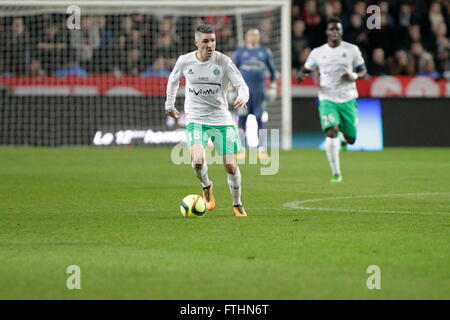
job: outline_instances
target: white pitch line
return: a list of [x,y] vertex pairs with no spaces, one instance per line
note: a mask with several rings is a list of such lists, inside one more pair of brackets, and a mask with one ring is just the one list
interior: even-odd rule
[[328,211],[347,212],[370,213],[382,213],[405,214],[450,214],[450,212],[424,212],[402,211],[380,210],[356,209],[332,208],[314,207],[310,207],[302,206],[302,204],[309,203],[313,203],[325,201],[341,200],[363,198],[374,198],[389,197],[416,196],[433,195],[437,195],[450,194],[450,192],[428,192],[426,193],[410,193],[394,194],[362,195],[348,196],[334,197],[315,199],[309,199],[300,201],[296,201],[285,203],[283,206],[287,208],[292,209],[311,211]]
[[[282,208],[272,207],[264,207],[258,208],[250,207],[246,208],[250,211],[261,210],[273,210],[286,209],[293,210],[316,211],[354,212],[359,213],[378,213],[401,214],[441,214],[448,215],[450,212],[422,212],[400,211],[380,210],[358,209],[333,208],[313,207],[307,207],[300,205],[306,203],[313,203],[325,201],[340,200],[363,198],[399,197],[404,196],[442,195],[446,194],[450,195],[450,192],[429,192],[427,193],[413,193],[391,194],[360,195],[335,197],[301,200],[303,201],[296,201],[285,203]],[[177,208],[141,208],[136,210],[136,212],[174,212],[180,209]],[[116,213],[121,212],[126,213],[128,209],[119,209],[112,211],[108,209],[99,208],[94,210],[86,210],[82,213],[93,214],[103,212],[111,212]],[[229,208],[217,208],[213,211],[231,211],[231,207]],[[63,213],[59,210],[51,213]]]

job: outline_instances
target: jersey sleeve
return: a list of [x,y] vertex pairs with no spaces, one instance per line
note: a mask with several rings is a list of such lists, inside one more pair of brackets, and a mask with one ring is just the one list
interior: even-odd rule
[[237,89],[238,97],[242,99],[247,103],[247,102],[249,98],[249,89],[239,70],[238,69],[231,59],[227,57],[226,62],[226,69],[227,75],[233,86]]
[[353,56],[352,67],[355,68],[357,67],[365,64],[365,62],[362,56],[362,54],[358,46],[355,45],[353,49]]
[[316,55],[317,51],[316,49],[313,49],[307,59],[304,65],[305,69],[312,71],[315,71],[318,67],[316,59]]
[[168,79],[167,87],[166,91],[166,95],[165,110],[168,111],[172,110],[174,108],[176,96],[178,91],[180,78],[182,74],[182,61],[181,57],[179,57]]
[[268,48],[266,50],[266,64],[270,72],[271,76],[271,80],[272,82],[276,80],[277,77],[275,64],[274,64],[272,51]]

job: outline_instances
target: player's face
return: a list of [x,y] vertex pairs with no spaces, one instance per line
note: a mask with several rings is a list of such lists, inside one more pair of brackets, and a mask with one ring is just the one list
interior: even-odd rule
[[246,37],[247,43],[253,46],[255,46],[259,44],[260,38],[260,34],[258,30],[249,30],[246,35]]
[[195,44],[202,58],[207,59],[211,58],[214,52],[216,47],[216,43],[215,34],[213,33],[211,34],[207,34],[201,33],[199,39],[195,41]]
[[340,23],[336,23],[332,22],[334,23],[329,23],[326,30],[326,33],[328,41],[330,41],[336,43],[340,42],[342,39],[342,27]]

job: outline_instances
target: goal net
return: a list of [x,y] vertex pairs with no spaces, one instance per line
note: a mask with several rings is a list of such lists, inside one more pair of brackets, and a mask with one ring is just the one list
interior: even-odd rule
[[[290,90],[290,6],[289,0],[259,1],[230,1],[0,1],[0,145],[15,145],[56,146],[63,145],[159,145],[174,144],[185,140],[183,115],[177,120],[165,117],[164,106],[167,78],[178,56],[194,50],[194,28],[201,23],[213,24],[216,30],[217,50],[231,57],[239,46],[243,45],[244,32],[250,28],[259,28],[261,35],[261,44],[271,49],[280,78],[277,100],[267,103],[268,118],[267,129],[280,129],[282,147],[290,148],[291,133]],[[182,80],[176,105],[183,112],[184,86]]]

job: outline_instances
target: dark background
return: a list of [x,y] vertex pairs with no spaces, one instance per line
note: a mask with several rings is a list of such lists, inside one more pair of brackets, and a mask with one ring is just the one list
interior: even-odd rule
[[[437,99],[429,98],[381,98],[384,144],[384,146],[450,146],[450,99],[441,98]],[[312,133],[320,133],[321,131],[317,106],[315,98],[293,98],[292,108],[293,110],[293,132]]]
[[[169,130],[165,122],[164,107],[164,97],[137,97],[133,96],[119,97],[109,97],[103,96],[93,97],[3,96],[0,100],[0,145],[41,145],[46,146],[69,145],[91,145],[96,130],[114,132],[124,129],[138,129]],[[393,98],[389,99],[381,99],[382,109],[384,146],[450,146],[450,99],[432,99]],[[306,133],[321,133],[316,102],[314,98],[293,98],[293,133],[299,132]]]

